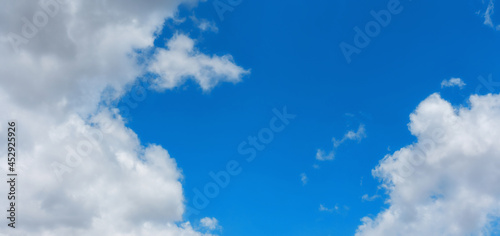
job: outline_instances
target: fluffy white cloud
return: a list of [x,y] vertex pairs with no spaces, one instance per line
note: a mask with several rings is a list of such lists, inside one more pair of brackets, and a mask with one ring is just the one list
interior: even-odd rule
[[208,217],[207,217],[200,219],[200,222],[203,227],[208,229],[211,230],[219,229],[220,228],[219,223],[217,219],[213,217],[212,218]]
[[417,137],[417,142],[401,149],[391,155],[387,155],[373,171],[374,176],[380,178],[389,196],[387,209],[381,212],[374,218],[365,217],[356,234],[360,236],[435,235],[490,235],[492,230],[497,227],[500,214],[500,190],[496,187],[500,181],[500,95],[470,96],[470,107],[455,108],[437,94],[433,94],[421,103],[411,116],[409,127],[411,133]]
[[443,80],[441,83],[441,88],[448,87],[455,87],[455,86],[460,88],[460,89],[464,87],[466,84],[459,78],[452,78],[448,80]]
[[[4,112],[0,114],[0,129],[5,130],[8,119],[16,119],[18,124],[19,183],[18,200],[19,229],[9,232],[2,231],[0,235],[40,235],[44,236],[75,235],[171,235],[198,236],[203,234],[195,231],[188,222],[182,223],[182,216],[185,211],[181,171],[165,149],[156,145],[143,146],[135,133],[126,127],[117,110],[105,104],[110,101],[116,100],[127,91],[127,87],[148,69],[137,62],[138,51],[151,50],[156,32],[161,29],[165,18],[173,17],[180,3],[193,3],[197,1],[165,0],[136,1],[128,0],[71,0],[51,0],[35,1],[22,0],[12,2],[0,1],[0,64],[0,106]],[[197,51],[196,57],[204,58],[206,64],[217,64],[225,60],[216,57],[213,63],[210,58]],[[203,88],[214,85],[210,74],[204,74]],[[176,36],[172,44],[178,43],[180,37],[185,42],[189,41],[186,36]],[[0,205],[7,206],[7,198],[0,198]],[[184,73],[197,74],[198,70],[190,72],[188,68],[184,68]],[[6,196],[6,188],[0,188],[0,194]],[[2,175],[6,173],[5,165],[1,165]],[[217,76],[226,73],[215,70]],[[0,157],[6,159],[3,152]],[[191,51],[196,51],[191,44]]]
[[218,55],[208,56],[197,51],[194,47],[195,41],[186,36],[181,34],[176,34],[167,44],[167,49],[157,49],[154,56],[154,60],[149,67],[150,71],[160,76],[156,81],[157,88],[162,89],[167,89],[174,88],[182,84],[188,79],[193,79],[200,84],[201,88],[206,91],[211,89],[220,82],[230,82],[234,83],[241,82],[241,77],[250,72],[234,64],[233,60],[231,55],[217,56]]

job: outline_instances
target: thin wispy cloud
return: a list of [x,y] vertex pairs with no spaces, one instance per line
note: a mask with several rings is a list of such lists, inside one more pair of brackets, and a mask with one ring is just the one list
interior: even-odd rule
[[461,90],[466,84],[459,78],[452,78],[448,80],[443,80],[441,83],[441,88],[450,87],[459,87]]
[[330,208],[326,207],[322,204],[321,203],[318,210],[321,212],[329,212],[331,213],[335,211],[338,211],[338,207],[337,205],[332,208]]
[[494,0],[490,0],[488,3],[487,7],[483,15],[484,19],[484,25],[486,25],[496,30],[500,30],[500,25],[495,25],[495,23],[493,21],[492,17],[494,14],[495,3]]
[[209,31],[217,33],[219,30],[215,22],[207,20],[208,19],[199,19],[194,15],[193,15],[189,17],[191,18],[191,19],[198,28],[202,31]]
[[316,160],[321,161],[329,161],[334,160],[334,153],[335,152],[331,151],[327,153],[323,150],[322,149],[318,149],[316,153]]
[[308,178],[306,174],[305,173],[301,173],[301,176],[300,174],[302,184],[305,185],[308,183]]
[[365,201],[373,201],[380,197],[380,196],[376,194],[372,196],[370,196],[367,194],[366,194],[362,196],[362,200]]
[[333,147],[331,151],[327,152],[322,149],[317,149],[316,155],[315,159],[319,161],[331,161],[335,159],[335,151],[340,145],[349,140],[354,141],[360,142],[362,139],[366,138],[366,131],[364,125],[365,124],[360,124],[357,130],[356,131],[352,130],[347,131],[342,138],[338,140],[334,138],[332,139]]
[[364,125],[365,124],[360,124],[357,131],[355,131],[351,130],[346,133],[343,138],[339,140],[333,139],[334,147],[337,147],[344,143],[344,142],[348,140],[352,140],[360,142],[362,139],[366,137],[366,131]]
[[212,230],[221,229],[221,225],[220,227],[219,222],[216,218],[212,217],[212,218],[209,217],[204,217],[206,218],[202,218],[200,221],[201,226],[209,230]]

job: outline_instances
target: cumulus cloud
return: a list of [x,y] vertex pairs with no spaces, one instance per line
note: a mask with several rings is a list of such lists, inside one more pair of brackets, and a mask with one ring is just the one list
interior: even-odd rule
[[441,88],[448,87],[459,87],[461,90],[466,84],[459,78],[452,78],[448,80],[443,80],[441,83]]
[[382,180],[382,187],[386,189],[389,197],[387,201],[389,206],[374,218],[366,217],[362,219],[363,223],[357,230],[357,236],[437,235],[489,235],[498,225],[500,214],[500,190],[496,187],[500,181],[500,108],[500,95],[474,95],[470,97],[470,107],[455,108],[437,94],[433,94],[422,102],[411,115],[409,129],[418,141],[399,150],[391,155],[387,155],[373,171],[374,176]]
[[[143,145],[135,133],[126,126],[117,109],[107,105],[120,98],[138,77],[147,72],[147,67],[137,62],[140,51],[151,50],[156,33],[161,29],[165,18],[173,17],[179,4],[197,2],[176,0],[165,1],[153,0],[143,2],[127,0],[90,1],[78,0],[67,1],[61,0],[33,1],[22,0],[13,2],[0,1],[0,64],[0,105],[5,112],[0,114],[0,128],[6,130],[7,120],[16,119],[18,124],[19,155],[20,192],[17,202],[19,214],[22,218],[22,227],[0,234],[12,236],[23,235],[174,235],[197,236],[203,235],[182,219],[185,209],[182,185],[182,172],[168,152],[157,144]],[[198,76],[202,70],[200,83],[203,88],[212,87],[219,81],[235,82],[238,73],[219,67],[238,67],[229,63],[229,55],[222,57],[209,57],[196,50],[187,36],[178,35],[171,41],[174,49],[191,53],[186,57],[194,57],[204,62],[193,68],[183,67],[181,72],[174,70],[175,74]],[[7,205],[7,198],[1,198],[0,205]],[[6,188],[0,188],[0,194],[6,196]],[[231,79],[221,79],[224,75],[236,76]],[[162,74],[168,74],[168,68],[162,68]],[[2,164],[2,173],[7,172]],[[0,157],[6,159],[5,152]]]
[[220,228],[219,223],[217,219],[213,217],[212,218],[208,217],[207,217],[200,219],[200,224],[205,228],[211,230],[219,229]]
[[195,41],[186,36],[181,34],[176,34],[167,44],[167,49],[157,49],[153,61],[149,67],[150,71],[160,76],[155,82],[157,88],[162,89],[169,89],[177,87],[183,83],[188,79],[193,79],[200,85],[203,90],[207,91],[211,89],[220,82],[230,82],[235,83],[240,82],[242,77],[250,72],[234,64],[233,59],[231,55],[217,56],[218,55],[209,56],[201,53],[194,48]]

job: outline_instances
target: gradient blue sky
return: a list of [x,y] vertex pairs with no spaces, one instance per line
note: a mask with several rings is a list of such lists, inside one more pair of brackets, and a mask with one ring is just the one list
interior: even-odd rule
[[[392,16],[391,20],[359,55],[353,55],[351,64],[347,62],[339,47],[340,42],[353,43],[356,25],[361,28],[374,19],[369,11],[387,10],[388,0],[366,1],[243,1],[221,21],[213,7],[213,0],[209,0],[194,8],[182,7],[178,17],[187,19],[178,25],[170,20],[155,43],[159,48],[177,32],[185,33],[197,41],[197,46],[203,53],[220,55],[231,54],[236,64],[252,71],[239,84],[223,83],[206,93],[195,83],[189,82],[178,88],[160,93],[149,90],[146,99],[125,115],[129,127],[136,132],[143,142],[160,144],[175,158],[184,175],[183,185],[188,207],[194,196],[193,188],[202,189],[211,179],[208,172],[223,170],[229,160],[241,161],[242,173],[232,178],[229,185],[220,192],[200,214],[189,216],[188,220],[195,222],[206,216],[217,218],[223,227],[222,234],[243,236],[266,235],[353,235],[364,216],[374,216],[386,207],[384,189],[378,189],[380,182],[372,176],[371,171],[385,155],[416,141],[408,130],[409,115],[419,103],[431,94],[437,92],[455,105],[465,104],[465,99],[472,93],[492,93],[482,86],[478,76],[500,75],[499,33],[483,22],[487,3],[479,0],[455,1],[401,0],[402,12]],[[238,145],[268,126],[274,108],[281,110],[284,106],[297,117],[250,163],[243,162],[245,156],[238,154]],[[348,130],[356,131],[361,123],[366,128],[366,137],[360,141],[346,141],[336,149],[334,161],[319,162],[314,159],[318,148],[327,151],[333,149],[332,138],[341,139]],[[201,32],[189,17],[194,14],[199,19],[206,19],[217,24],[218,32]],[[452,77],[459,77],[468,85],[463,88],[441,88],[441,82]],[[381,196],[373,201],[362,201],[364,194]],[[301,182],[301,173],[307,174],[308,181],[305,185]],[[330,209],[339,208],[332,211],[319,211],[320,204]]]

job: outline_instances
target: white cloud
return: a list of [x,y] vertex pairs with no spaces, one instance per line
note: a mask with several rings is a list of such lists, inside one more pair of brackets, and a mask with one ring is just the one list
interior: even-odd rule
[[[173,235],[196,236],[203,235],[192,228],[189,222],[183,222],[182,216],[185,210],[181,171],[165,149],[155,144],[143,146],[134,132],[126,127],[117,110],[107,105],[107,101],[118,99],[139,76],[148,70],[137,63],[137,50],[151,50],[156,32],[161,29],[165,18],[173,17],[179,4],[197,2],[176,0],[151,0],[146,2],[109,0],[103,1],[72,0],[61,6],[55,1],[35,1],[21,0],[13,2],[0,1],[0,64],[0,107],[7,112],[0,113],[0,128],[5,130],[7,121],[15,118],[18,123],[19,151],[23,158],[18,162],[20,169],[20,189],[17,204],[22,227],[10,232],[3,231],[0,235],[76,235],[135,235]],[[205,72],[200,83],[203,88],[209,88],[222,79],[209,76],[229,76],[229,81],[234,83],[238,73],[226,68],[239,68],[229,62],[230,55],[222,57],[209,57],[197,51],[194,56],[210,73]],[[38,30],[14,51],[10,43],[9,32],[23,36],[23,18],[33,21],[33,15],[47,14],[37,2],[49,2],[52,14],[44,24],[39,24]],[[183,48],[182,42],[193,42],[186,36],[177,36],[172,43],[176,48],[192,53],[196,51],[193,44]],[[182,73],[198,75],[201,69],[184,67]],[[0,205],[7,206],[7,198],[0,198]],[[6,188],[0,188],[0,194],[6,196]],[[6,165],[1,165],[3,176]],[[0,157],[6,159],[5,152]],[[167,73],[167,67],[161,71]]]
[[238,83],[244,75],[250,72],[234,64],[233,60],[231,55],[217,56],[218,55],[208,56],[197,51],[194,47],[195,41],[186,36],[181,34],[176,34],[167,44],[168,49],[157,49],[153,61],[149,67],[150,71],[160,76],[155,83],[158,89],[169,89],[177,87],[182,84],[188,79],[192,79],[199,83],[202,89],[206,91],[210,90],[220,82],[227,82]]
[[218,29],[215,23],[207,20],[205,19],[201,19],[198,25],[198,26],[202,31],[206,31],[209,30],[213,32],[218,32]]
[[494,4],[493,0],[490,0],[486,10],[484,14],[484,18],[485,18],[484,24],[489,26],[494,27],[491,17],[491,16],[494,12]]
[[207,19],[199,19],[194,15],[193,14],[190,18],[197,26],[201,31],[207,31],[218,32],[218,28],[215,22],[206,20]]
[[363,124],[360,124],[357,131],[356,132],[352,130],[348,131],[341,140],[339,140],[333,139],[334,146],[337,147],[339,146],[347,140],[354,140],[359,142],[364,138],[366,137],[366,132],[365,128]]
[[500,95],[470,96],[470,107],[455,108],[437,94],[433,94],[421,103],[410,117],[409,129],[419,140],[415,143],[407,146],[384,158],[372,173],[383,181],[383,186],[389,195],[388,203],[389,207],[381,212],[374,218],[363,217],[363,223],[358,229],[356,236],[436,235],[489,235],[498,222],[500,215],[500,190],[496,187],[500,181],[500,144]]
[[441,83],[441,88],[448,87],[455,87],[455,86],[460,88],[461,90],[466,84],[459,78],[452,78],[448,80],[443,80]]
[[208,230],[213,230],[220,229],[219,223],[217,219],[213,217],[211,218],[209,217],[205,217],[200,220],[201,225],[205,228],[210,229]]
[[487,8],[484,14],[483,13],[484,20],[484,24],[493,28],[493,29],[500,30],[500,25],[496,25],[495,27],[495,24],[492,19],[492,15],[494,14],[494,0],[490,0],[488,4]]
[[329,152],[327,153],[323,150],[322,149],[318,149],[316,153],[316,160],[321,161],[330,161],[334,160],[335,156],[334,150],[337,148],[343,143],[348,140],[355,140],[359,142],[364,138],[366,137],[366,132],[363,124],[360,124],[357,131],[350,130],[344,134],[343,138],[337,141],[334,137],[332,140],[334,148]]
[[339,207],[339,206],[337,203],[334,207],[330,208],[325,206],[326,205],[320,204],[319,208],[317,209],[321,212],[335,213],[340,214],[346,214],[349,209],[349,207],[344,205],[344,206]]
[[362,200],[365,201],[373,201],[380,197],[380,196],[376,194],[372,196],[367,195],[369,194],[365,194],[362,196]]
[[320,204],[319,209],[319,211],[324,212],[333,212],[334,210],[338,210],[338,206],[334,206],[336,207],[331,209],[326,207],[322,204]]
[[324,150],[318,149],[316,153],[316,160],[321,161],[327,161],[334,160],[334,152],[332,151],[330,151],[327,155]]
[[303,185],[306,185],[308,181],[308,178],[306,174],[305,173],[301,173],[300,177],[301,175],[301,181]]

